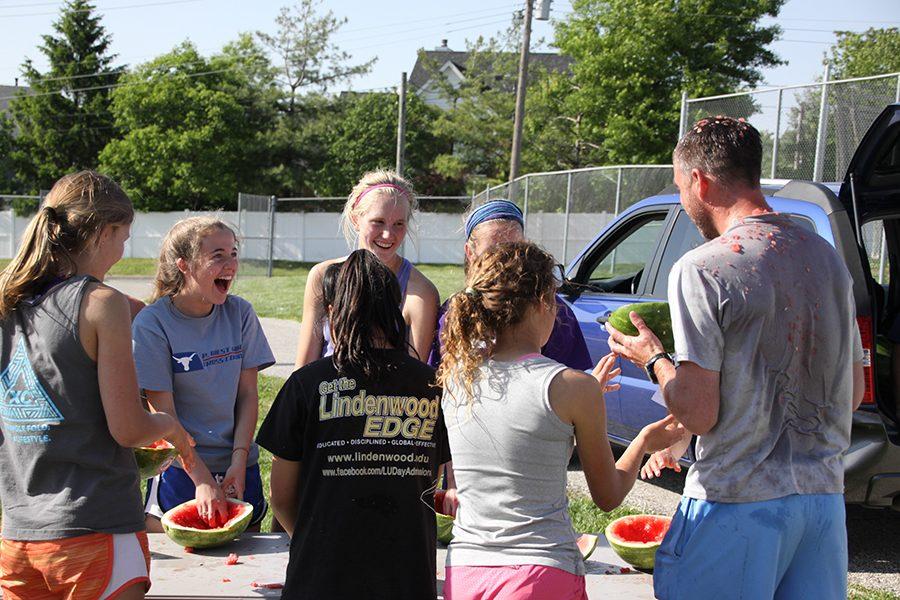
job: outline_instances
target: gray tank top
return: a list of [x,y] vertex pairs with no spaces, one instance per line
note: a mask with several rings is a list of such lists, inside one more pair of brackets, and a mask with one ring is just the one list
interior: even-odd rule
[[569,517],[566,490],[567,468],[574,445],[574,427],[563,422],[550,407],[548,392],[550,382],[565,366],[540,355],[529,355],[514,362],[490,361],[481,368],[481,380],[475,386],[474,403],[469,408],[463,388],[452,383],[445,388],[442,403],[457,483],[459,508],[447,557],[447,566],[543,565],[558,568],[576,575],[585,574],[583,560],[576,544],[577,538]]
[[77,276],[52,286],[45,294],[23,302],[0,325],[0,496],[3,538],[15,540],[47,540],[93,533],[126,533],[144,530],[137,469],[132,450],[119,446],[109,432],[100,397],[96,364],[85,352],[78,334],[78,316],[87,285],[96,280],[88,276]]

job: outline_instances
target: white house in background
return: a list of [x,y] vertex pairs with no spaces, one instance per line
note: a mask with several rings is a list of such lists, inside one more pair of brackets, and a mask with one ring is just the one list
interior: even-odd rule
[[[444,109],[450,108],[450,101],[441,94],[439,87],[435,82],[435,74],[428,69],[429,65],[438,65],[437,73],[448,81],[454,88],[458,88],[465,79],[465,70],[469,53],[464,51],[454,51],[447,46],[447,40],[443,39],[440,47],[433,50],[424,51],[420,52],[409,78],[410,88],[418,94],[427,104]],[[572,62],[571,58],[554,53],[547,53],[531,52],[529,59],[530,65],[543,67],[549,71],[561,72],[568,70]]]
[[31,91],[29,87],[16,85],[12,86],[0,85],[0,115],[5,114],[9,109],[9,105],[13,98],[15,96],[20,93],[28,95]]

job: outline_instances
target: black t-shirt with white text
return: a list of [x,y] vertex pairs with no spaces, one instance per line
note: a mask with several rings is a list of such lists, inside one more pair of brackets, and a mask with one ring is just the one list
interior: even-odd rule
[[376,599],[412,599],[435,598],[436,538],[433,496],[439,465],[450,460],[446,430],[440,408],[441,390],[434,386],[434,370],[399,350],[382,350],[391,367],[388,374],[374,382],[353,373],[338,373],[330,356],[298,369],[282,387],[257,436],[257,443],[281,459],[301,462],[298,516],[292,537],[283,598]]

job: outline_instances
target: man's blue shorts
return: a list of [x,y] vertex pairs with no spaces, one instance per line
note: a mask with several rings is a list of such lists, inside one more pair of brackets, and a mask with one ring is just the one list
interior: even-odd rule
[[[196,490],[194,482],[183,469],[171,466],[158,476],[148,480],[144,512],[160,518],[164,513],[172,508],[195,498]],[[261,522],[265,516],[268,506],[263,494],[259,465],[255,464],[247,467],[243,500],[251,504],[254,510],[250,526]],[[225,473],[211,473],[218,482],[224,479]]]
[[684,497],[655,559],[654,592],[661,600],[737,598],[748,599],[788,599],[845,600],[847,596],[848,553],[844,499],[840,494],[794,495],[767,501],[744,503],[712,502]]

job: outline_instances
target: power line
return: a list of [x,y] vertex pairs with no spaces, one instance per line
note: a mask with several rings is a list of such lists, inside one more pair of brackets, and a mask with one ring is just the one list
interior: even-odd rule
[[[138,85],[157,83],[155,81],[142,80],[113,84],[72,89],[63,89],[26,95],[26,97],[36,97],[60,94],[65,92],[69,94],[88,91],[94,91],[106,89],[114,89],[120,87],[128,87]],[[222,73],[236,70],[240,70],[243,66],[232,67],[196,73],[177,73],[163,74],[160,76],[166,78],[175,77],[190,78]],[[7,100],[19,97],[17,94],[12,96],[0,96],[0,100]]]
[[[391,41],[380,44],[372,44],[355,48],[349,48],[346,50],[350,52],[372,48],[377,48],[409,43],[414,43],[418,40],[422,39],[426,36],[424,35],[413,38],[409,38]],[[447,30],[442,30],[446,33],[453,33],[467,30],[479,27],[486,27],[497,24],[508,23],[508,19],[501,20],[492,22],[482,23],[460,28]],[[430,38],[433,32],[430,32],[426,35]]]
[[[106,12],[112,10],[119,10],[148,7],[170,5],[192,3],[203,1],[204,0],[166,0],[162,1],[112,7],[91,9],[84,9],[69,11],[74,13],[81,12]],[[59,15],[58,11],[53,12],[33,13],[18,13],[14,14],[0,15],[0,19],[7,19],[23,17],[44,16],[50,16]]]
[[[445,26],[471,22],[496,17],[503,15],[512,15],[511,11],[502,11],[504,12],[495,13],[472,18],[463,19],[444,23],[427,27],[427,29],[438,31],[442,30]],[[362,41],[384,37],[384,33],[379,33],[361,37],[354,37],[354,41]],[[422,31],[422,27],[417,27],[410,29],[402,30],[391,32],[394,34],[417,33]],[[452,32],[453,30],[447,31]]]
[[[449,18],[453,18],[461,16],[470,16],[476,14],[499,10],[503,7],[499,6],[460,13],[456,13],[437,17],[432,17],[407,21],[395,21],[390,23],[340,31],[339,34],[353,33],[377,29],[391,29],[399,25],[415,24],[425,22],[434,22]],[[522,2],[513,2],[506,5],[507,10],[514,10],[523,6]]]

